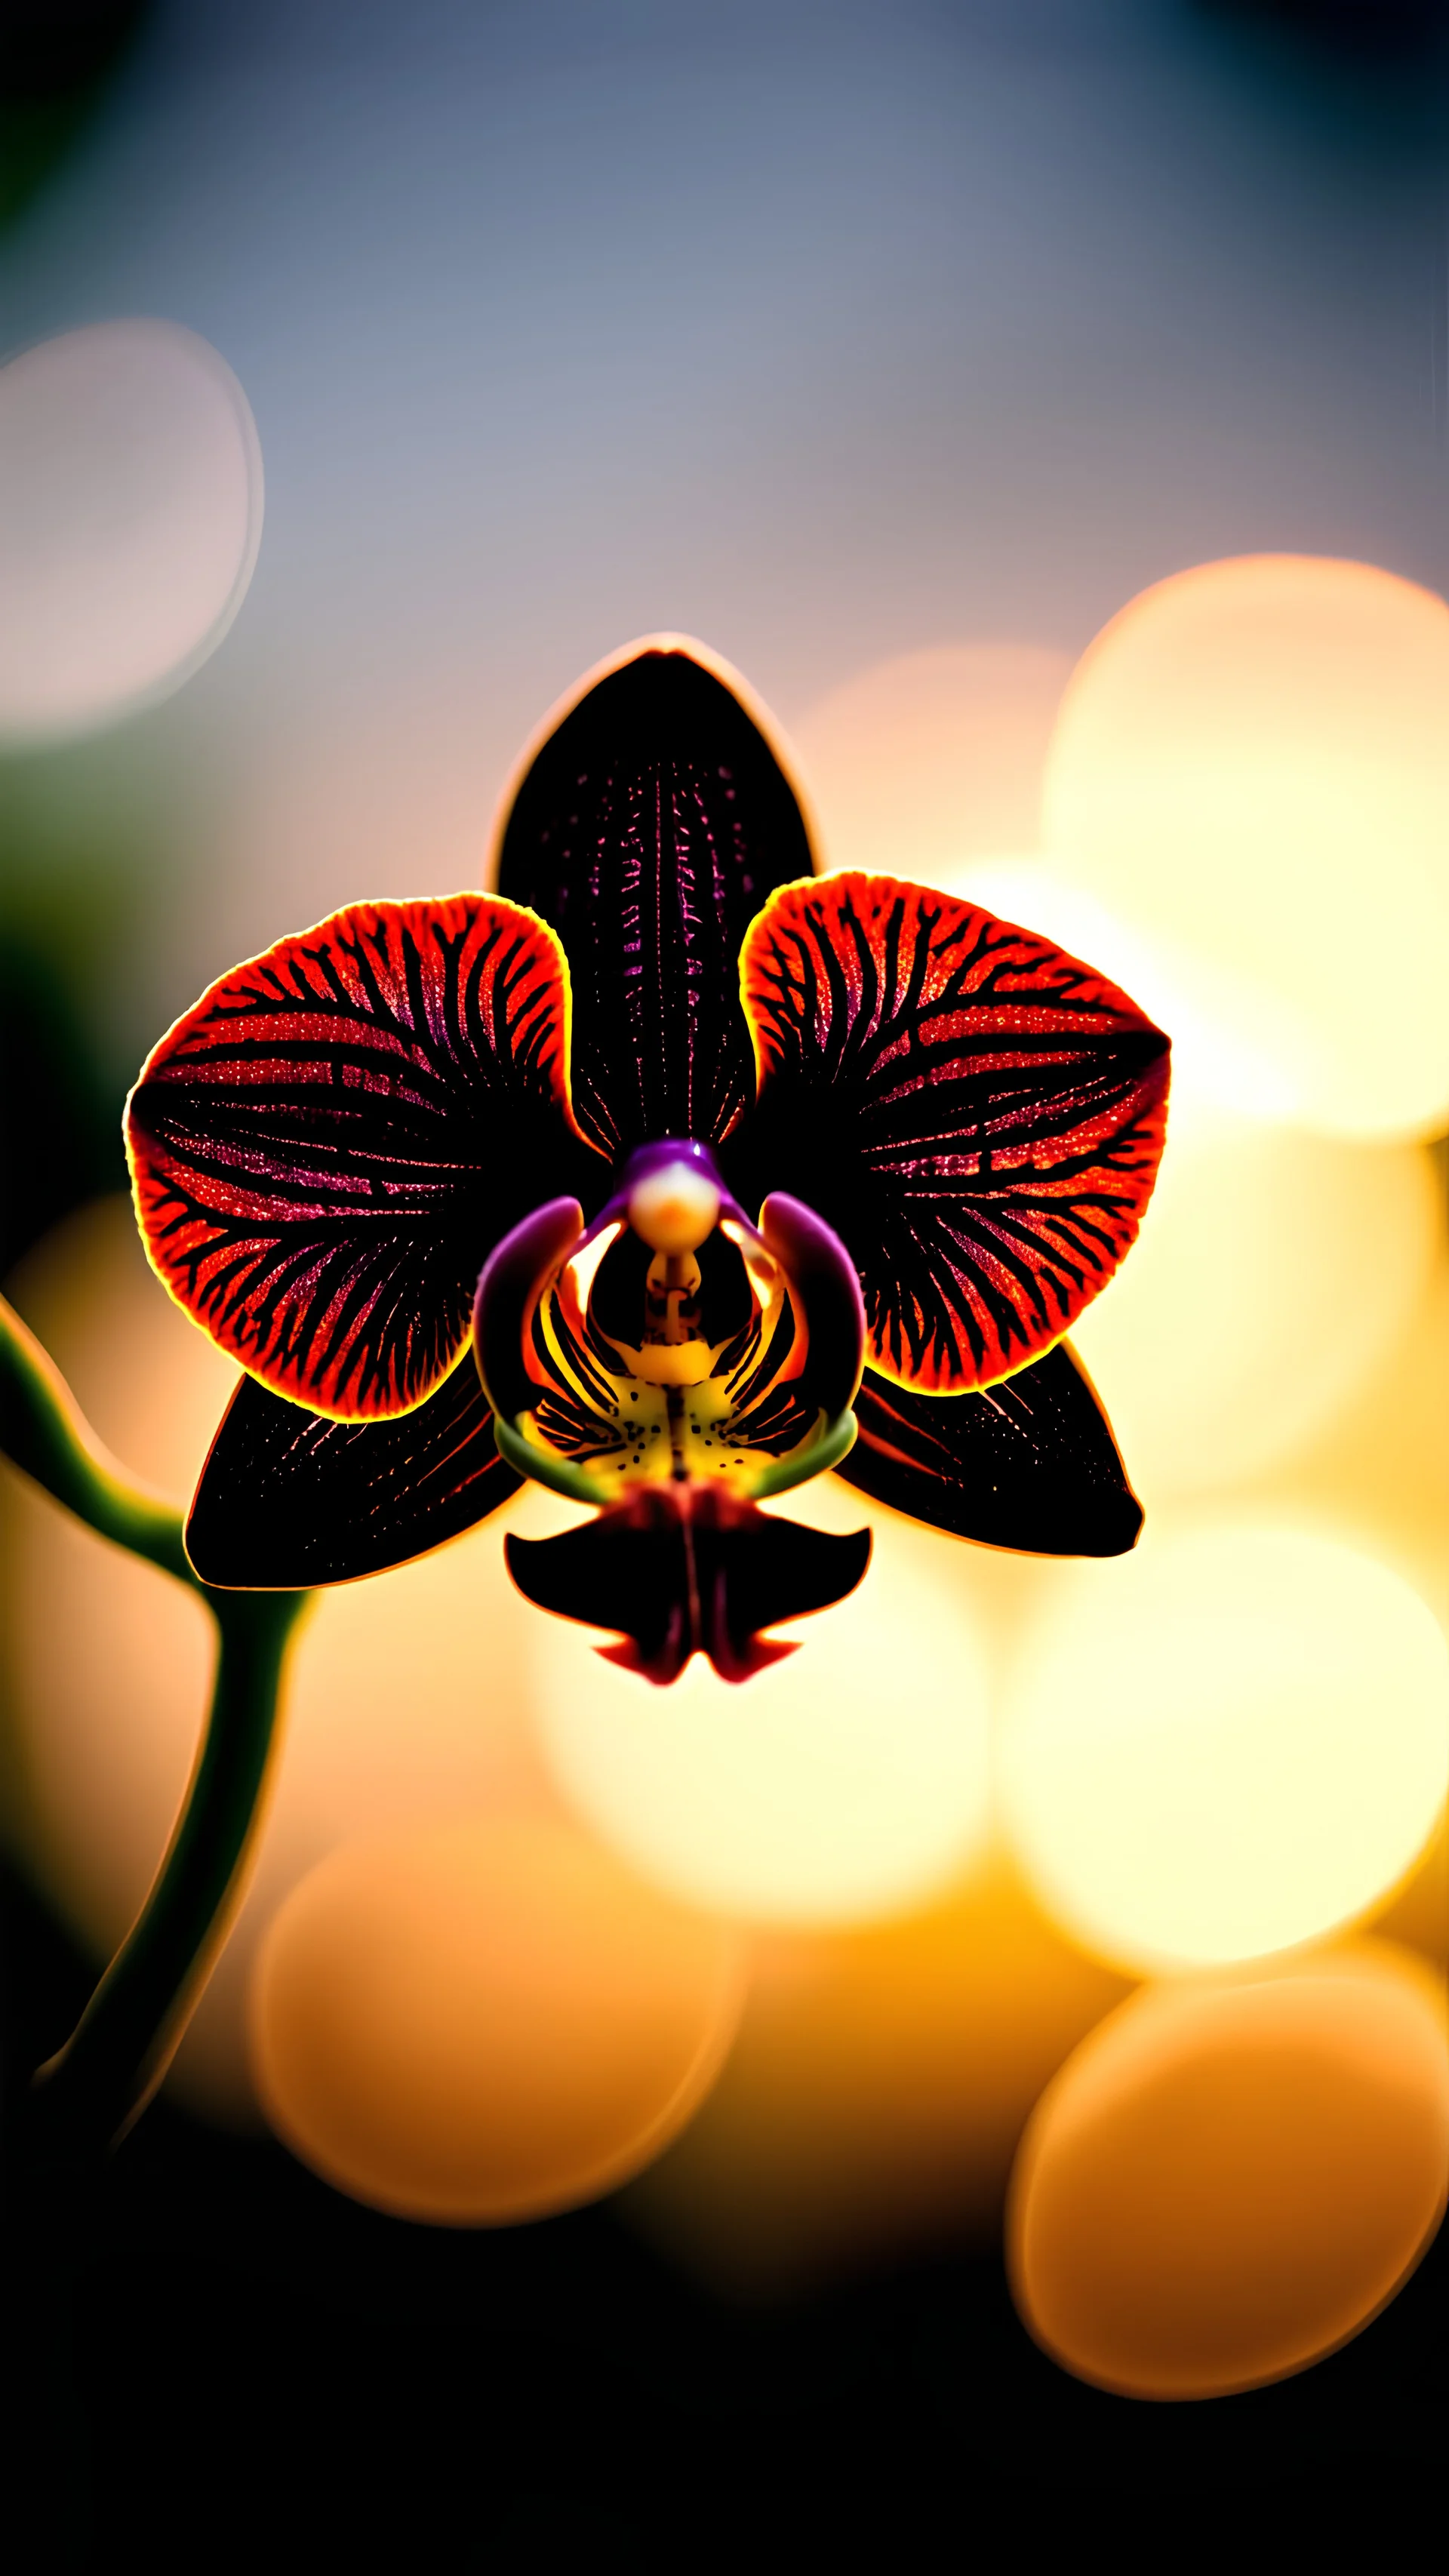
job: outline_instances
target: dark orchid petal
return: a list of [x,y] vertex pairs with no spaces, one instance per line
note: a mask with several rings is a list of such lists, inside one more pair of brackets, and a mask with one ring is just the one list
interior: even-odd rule
[[761,1075],[754,1144],[761,1178],[805,1197],[849,1247],[863,1282],[871,1365],[898,1383],[944,1393],[992,1383],[1050,1346],[1108,1280],[1133,1240],[1163,1152],[1169,1043],[1118,988],[1050,943],[959,900],[885,878],[843,875],[777,892],[749,931],[740,969]]
[[383,1423],[343,1423],[302,1409],[244,1377],[217,1432],[198,1486],[184,1536],[188,1557],[202,1581],[227,1589],[290,1589],[355,1580],[421,1556],[476,1524],[516,1491],[520,1480],[496,1452],[490,1407],[467,1357],[432,1395],[408,1414]]
[[813,857],[796,797],[765,738],[733,689],[689,650],[653,645],[599,680],[563,717],[539,750],[516,796],[503,834],[497,883],[501,892],[551,923],[568,952],[573,988],[572,1095],[581,1128],[611,1159],[655,1136],[691,1136],[711,1143],[723,1138],[754,1096],[754,1066],[738,992],[737,958],[747,926],[773,888],[812,873]]
[[568,1119],[568,968],[555,936],[531,915],[495,897],[463,894],[446,900],[352,906],[220,979],[155,1048],[127,1105],[127,1141],[139,1218],[149,1257],[177,1302],[252,1374],[278,1393],[339,1420],[384,1417],[408,1411],[447,1375],[468,1335],[477,1272],[493,1241],[584,1155]]
[[1066,1344],[1059,1344],[1046,1357],[992,1388],[947,1399],[908,1391],[867,1371],[855,1402],[858,1438],[836,1472],[879,1502],[953,1534],[997,1547],[1040,1554],[1104,1557],[1127,1553],[1135,1543],[1144,1518],[1089,1380]]
[[643,1486],[587,1524],[545,1541],[505,1540],[509,1571],[526,1598],[559,1615],[623,1634],[627,1644],[603,1652],[663,1685],[674,1680],[695,1651],[705,1652],[725,1679],[739,1681],[792,1648],[760,1638],[760,1629],[831,1605],[856,1588],[872,1552],[869,1530],[845,1536],[824,1533],[763,1513],[714,1486]]

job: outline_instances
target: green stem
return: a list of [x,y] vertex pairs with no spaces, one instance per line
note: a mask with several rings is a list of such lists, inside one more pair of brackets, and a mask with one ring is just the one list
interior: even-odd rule
[[181,1515],[131,1480],[97,1440],[47,1353],[5,1301],[0,1298],[0,1452],[93,1530],[197,1589],[201,1589],[184,1553]]
[[141,1914],[103,1976],[68,2043],[40,2072],[33,2104],[35,2130],[48,2153],[104,2144],[124,2134],[161,2080],[219,1944],[230,1896],[248,1855],[273,1742],[279,1680],[288,1638],[305,1594],[237,1594],[219,1615],[220,1649],[210,1712],[195,1768],[166,1854]]
[[174,1575],[207,1602],[219,1629],[218,1664],[205,1733],[175,1829],[141,1914],[102,1978],[69,2042],[40,2072],[31,2101],[32,2142],[44,2162],[72,2162],[123,2135],[161,2079],[221,1938],[228,1910],[251,1847],[275,1735],[279,1683],[288,1642],[308,1594],[218,1591],[199,1583],[185,1556],[180,1515],[129,1481],[96,1441],[47,1355],[0,1300],[0,1451],[95,1531]]

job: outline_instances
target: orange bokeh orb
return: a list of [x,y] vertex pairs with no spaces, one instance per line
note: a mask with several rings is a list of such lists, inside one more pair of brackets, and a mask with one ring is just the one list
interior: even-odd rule
[[1270,1981],[1157,1989],[1132,1999],[1080,2045],[1043,2096],[1024,2137],[1012,2185],[1008,2250],[1016,2304],[1037,2340],[1066,2368],[1101,2387],[1140,2398],[1203,2398],[1261,2385],[1307,2367],[1366,2325],[1404,2281],[1440,2224],[1449,2174],[1449,2065],[1442,1982],[1404,1952],[1368,1944]]
[[640,2170],[687,2121],[713,2081],[735,2027],[741,1995],[741,1949],[727,1930],[646,1888],[584,1836],[552,1820],[505,1815],[371,1839],[340,1848],[295,1889],[274,1918],[257,1960],[252,1993],[253,2055],[259,2091],[272,2125],[299,2157],[338,2189],[396,2215],[455,2224],[514,2223],[590,2201]]
[[972,854],[1028,847],[1034,842],[1042,773],[1056,710],[1071,669],[1069,656],[1049,648],[1006,643],[938,646],[897,656],[859,672],[809,706],[791,727],[791,739],[818,818],[824,866],[885,872],[935,886]]

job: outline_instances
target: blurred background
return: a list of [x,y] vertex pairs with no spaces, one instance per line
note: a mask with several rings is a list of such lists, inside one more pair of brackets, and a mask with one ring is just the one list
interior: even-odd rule
[[[185,1502],[234,1375],[149,1278],[121,1192],[120,1107],[145,1051],[216,973],[344,901],[479,884],[499,800],[528,736],[598,657],[659,628],[698,636],[742,671],[790,740],[824,856],[963,890],[1114,973],[1175,1036],[1173,1132],[1141,1245],[1078,1334],[1149,1522],[1120,1565],[1061,1568],[924,1535],[829,1481],[799,1500],[828,1526],[876,1528],[868,1586],[727,1706],[702,1677],[655,1701],[511,1594],[496,1522],[418,1567],[323,1599],[298,1646],[283,1759],[256,1883],[156,2112],[116,2162],[81,2269],[103,2529],[132,2508],[130,2382],[166,2392],[197,2487],[258,2443],[257,2530],[286,2474],[348,2516],[446,2518],[465,2491],[495,2563],[543,2566],[555,2544],[649,2566],[683,2508],[744,2531],[771,2482],[789,2518],[878,2508],[897,2539],[950,2476],[1041,2498],[1392,2474],[1406,2495],[1430,2456],[1449,2109],[1443,2018],[1449,1734],[1449,1163],[1449,41],[1437,7],[1190,0],[594,0],[29,5],[0,52],[0,957],[5,1284],[120,1457]],[[12,2070],[47,2053],[141,1898],[188,1769],[208,1680],[201,1612],[6,1480],[3,1677]],[[305,2402],[311,2434],[261,2432],[256,2382]],[[203,2351],[226,2421],[188,2387],[177,2351]],[[508,1525],[558,1526],[531,1493]]]

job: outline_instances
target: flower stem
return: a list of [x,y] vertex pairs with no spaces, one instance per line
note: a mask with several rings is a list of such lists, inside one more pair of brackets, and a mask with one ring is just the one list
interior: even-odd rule
[[0,1451],[95,1531],[175,1576],[206,1601],[220,1631],[218,1661],[207,1726],[177,1822],[149,1896],[66,2045],[40,2070],[30,2102],[30,2145],[41,2162],[69,2163],[93,2155],[125,2133],[162,2078],[215,1954],[252,1842],[275,1735],[279,1684],[287,1646],[307,1593],[220,1591],[201,1584],[185,1558],[180,1514],[130,1481],[100,1447],[46,1353],[0,1300]]
[[96,1532],[192,1586],[200,1589],[184,1552],[181,1517],[175,1509],[128,1478],[95,1437],[49,1356],[5,1301],[0,1298],[0,1452]]
[[280,1672],[288,1638],[305,1594],[237,1594],[219,1615],[220,1647],[210,1712],[195,1768],[166,1854],[141,1914],[102,1978],[68,2043],[39,2073],[33,2103],[33,2128],[47,2153],[100,2148],[124,2134],[161,2080],[218,1946],[230,1896],[247,1856],[273,1742]]

